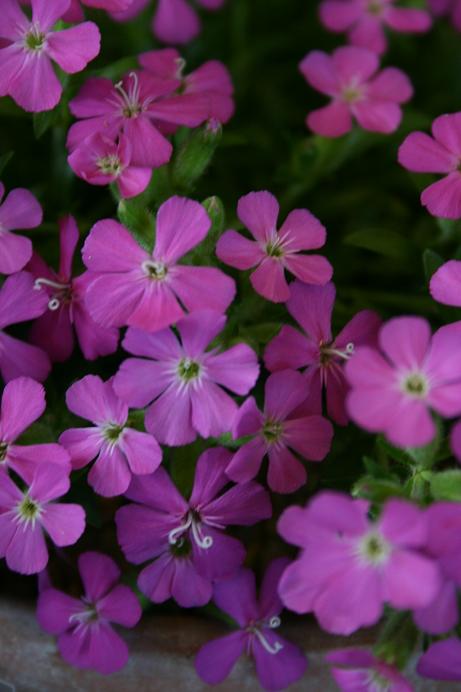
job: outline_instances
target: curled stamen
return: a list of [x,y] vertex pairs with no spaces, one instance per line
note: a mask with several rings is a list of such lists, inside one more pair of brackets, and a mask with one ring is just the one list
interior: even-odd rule
[[335,355],[342,359],[347,360],[354,354],[355,348],[355,343],[349,342],[346,346],[344,350],[333,348],[328,348],[324,349],[324,353],[328,355]]
[[200,522],[195,520],[193,511],[190,511],[188,514],[184,523],[169,532],[168,537],[170,545],[180,545],[178,539],[181,539],[184,533],[189,529],[191,529],[193,539],[199,547],[206,550],[210,548],[213,544],[213,538],[210,536],[202,536],[200,528]]
[[178,527],[172,530],[168,534],[168,540],[171,545],[176,545],[179,539],[185,531],[189,529],[192,523],[192,517],[189,516],[186,522]]
[[48,308],[50,311],[54,311],[58,310],[61,304],[59,299],[57,297],[53,297],[48,303]]
[[65,284],[53,281],[44,277],[40,277],[35,280],[34,285],[34,290],[39,290],[43,286],[47,286],[59,290],[64,290],[70,288],[70,284]]
[[271,654],[276,655],[279,651],[283,649],[283,645],[277,641],[272,646],[270,643],[265,637],[259,628],[255,627],[252,631],[266,651]]
[[278,628],[281,624],[281,620],[279,616],[273,616],[269,621],[269,627],[272,629]]
[[195,541],[199,547],[206,550],[212,547],[213,543],[213,539],[210,535],[202,536],[200,532],[200,527],[193,520],[191,525],[193,537]]

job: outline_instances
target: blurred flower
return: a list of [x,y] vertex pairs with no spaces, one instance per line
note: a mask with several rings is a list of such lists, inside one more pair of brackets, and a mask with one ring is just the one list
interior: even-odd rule
[[127,11],[133,4],[134,0],[71,0],[69,9],[68,9],[62,19],[67,22],[78,22],[84,20],[84,14],[82,6],[93,8],[102,9],[108,12],[118,12]]
[[333,428],[330,422],[318,415],[298,417],[294,411],[306,400],[307,392],[305,377],[295,371],[285,370],[271,375],[266,381],[264,413],[260,412],[253,397],[248,398],[241,407],[235,417],[232,429],[233,439],[250,436],[251,440],[242,445],[234,455],[226,471],[227,475],[234,481],[243,482],[254,478],[258,473],[264,457],[268,454],[269,460],[267,482],[272,491],[282,493],[291,493],[304,485],[307,477],[305,468],[291,451],[292,449],[303,458],[313,461],[322,461],[329,451],[333,435]]
[[78,561],[79,570],[85,593],[79,600],[53,588],[46,588],[40,593],[37,608],[37,619],[43,630],[57,637],[58,648],[65,661],[79,668],[91,669],[103,674],[108,674],[118,671],[127,664],[129,655],[127,645],[112,627],[112,623],[129,628],[134,627],[140,619],[142,612],[137,598],[129,587],[119,583],[120,571],[114,561],[106,555],[96,552],[85,552],[80,555]]
[[432,124],[432,137],[422,132],[413,132],[404,141],[400,147],[398,155],[399,163],[408,170],[414,172],[425,173],[446,174],[443,178],[424,189],[421,195],[421,202],[432,215],[444,218],[455,219],[461,218],[461,113],[440,115]]
[[163,329],[174,323],[184,315],[184,306],[190,313],[202,308],[224,312],[232,301],[235,293],[235,283],[219,269],[211,267],[180,265],[177,261],[204,240],[210,228],[211,222],[203,206],[196,201],[174,196],[161,205],[156,218],[154,251],[150,253],[141,247],[126,228],[113,220],[107,219],[96,223],[86,240],[83,250],[83,259],[91,274],[91,280],[86,295],[86,304],[93,319],[99,324],[105,326],[118,326],[127,325],[153,332]]
[[234,573],[245,559],[245,549],[241,542],[225,534],[225,528],[229,525],[249,526],[271,516],[271,507],[268,493],[254,481],[234,486],[223,492],[228,483],[225,470],[231,454],[222,448],[214,448],[203,453],[197,461],[194,484],[189,501],[184,500],[162,467],[149,476],[134,477],[126,495],[133,502],[119,509],[116,515],[117,537],[126,559],[137,565],[155,559],[140,572],[138,583],[140,590],[154,602],[160,603],[172,597],[184,608],[205,605],[211,598],[213,580],[223,578]]
[[349,648],[335,650],[325,657],[328,662],[332,664],[332,676],[342,692],[376,692],[380,690],[388,692],[413,692],[413,687],[397,668],[375,657],[371,652],[360,649]]
[[27,190],[21,188],[12,190],[2,202],[5,191],[4,185],[0,182],[0,273],[11,274],[23,269],[32,256],[32,242],[29,238],[11,233],[11,230],[35,228],[41,224],[43,216],[42,208],[34,195]]
[[85,530],[85,511],[80,505],[54,502],[67,493],[70,487],[69,471],[58,464],[37,464],[28,489],[20,489],[7,474],[4,470],[0,470],[0,520],[1,530],[0,557],[5,557],[9,569],[24,574],[34,574],[42,571],[48,563],[48,550],[45,539],[45,533],[54,544],[60,547],[74,545]]
[[2,5],[2,21],[0,29],[0,38],[8,40],[8,45],[0,49],[0,96],[8,95],[26,111],[39,112],[53,109],[59,102],[62,92],[62,86],[52,67],[52,61],[56,62],[63,71],[70,74],[81,72],[100,52],[100,31],[94,22],[86,22],[62,31],[52,31],[53,26],[65,13],[70,5],[70,0],[31,0],[32,12],[31,20],[22,11],[18,0],[3,0]]
[[347,32],[349,42],[353,45],[363,47],[378,53],[383,53],[388,49],[385,28],[404,33],[424,33],[431,27],[431,17],[427,11],[415,8],[396,7],[396,0],[323,0],[320,6],[320,19],[326,28],[334,32]]
[[240,395],[246,395],[255,384],[259,373],[257,358],[253,350],[246,344],[237,344],[220,353],[216,347],[206,352],[208,346],[225,327],[226,317],[212,311],[199,311],[180,320],[177,324],[180,339],[169,329],[152,334],[129,328],[122,344],[126,351],[143,358],[129,358],[123,362],[114,379],[114,388],[117,394],[132,407],[146,407],[149,403],[145,419],[146,429],[154,435],[159,442],[172,446],[178,446],[190,443],[199,435],[205,438],[212,436],[216,437],[231,429],[238,406],[225,389]]
[[322,388],[326,387],[326,399],[328,415],[338,424],[344,425],[349,421],[345,406],[345,397],[349,388],[344,373],[344,365],[353,355],[357,347],[365,344],[374,345],[380,322],[378,315],[372,311],[366,310],[357,313],[334,339],[331,332],[331,319],[336,293],[334,285],[330,283],[322,287],[307,286],[295,281],[291,286],[291,296],[287,303],[289,313],[303,329],[304,334],[289,325],[284,325],[278,335],[268,343],[264,355],[265,366],[272,372],[280,370],[305,368],[306,388],[306,396],[309,395],[309,413],[322,411]]
[[351,388],[347,401],[347,407],[350,417],[359,425],[372,432],[382,432],[392,444],[402,447],[417,447],[429,444],[436,434],[436,427],[430,413],[431,409],[446,418],[461,414],[461,361],[459,354],[461,322],[441,327],[432,337],[429,323],[425,319],[417,317],[399,317],[390,320],[382,326],[379,335],[379,351],[365,346],[358,349],[346,367],[346,375]]
[[427,535],[427,517],[421,509],[407,501],[393,498],[387,501],[378,520],[374,522],[368,519],[369,504],[362,500],[355,500],[344,494],[326,491],[319,494],[304,508],[293,506],[284,511],[278,523],[278,531],[284,539],[302,549],[298,558],[285,571],[279,584],[279,593],[285,606],[299,613],[314,612],[322,628],[331,633],[348,635],[361,627],[374,625],[382,616],[385,602],[400,610],[412,610],[425,607],[432,602],[442,584],[437,563],[423,554]]
[[103,382],[100,377],[89,375],[76,382],[66,392],[66,403],[69,410],[83,418],[89,419],[96,427],[72,428],[62,433],[59,439],[70,455],[73,469],[79,469],[96,460],[88,476],[88,483],[96,493],[108,497],[119,495],[127,490],[132,476],[153,473],[161,463],[162,455],[161,449],[153,436],[136,430],[127,426],[128,416],[128,406],[118,398],[113,389],[111,381]]
[[435,16],[449,15],[453,25],[458,31],[461,31],[461,0],[429,0],[429,6]]
[[74,329],[82,352],[86,359],[91,360],[112,353],[117,349],[118,339],[118,330],[97,325],[90,316],[84,301],[89,279],[87,272],[77,277],[72,278],[72,262],[79,238],[79,233],[74,217],[68,216],[59,221],[60,233],[60,265],[57,273],[46,265],[39,255],[35,254],[27,267],[35,277],[35,287],[48,297],[47,309],[34,323],[31,330],[31,340],[46,351],[53,362],[62,362],[70,358],[74,347]]
[[340,137],[352,129],[354,118],[362,129],[387,134],[394,132],[401,122],[402,114],[400,104],[407,102],[413,96],[413,90],[410,80],[401,70],[391,67],[379,71],[379,60],[375,53],[363,48],[349,46],[339,48],[330,56],[322,51],[311,51],[300,64],[300,70],[309,84],[314,88],[331,98],[331,102],[326,106],[308,114],[306,124],[314,133],[327,137]]
[[305,655],[299,648],[279,635],[275,631],[281,624],[280,616],[283,606],[277,593],[277,587],[281,574],[289,561],[285,557],[271,561],[263,578],[259,600],[257,599],[254,573],[248,569],[240,569],[235,576],[216,583],[213,590],[213,600],[218,607],[233,618],[241,629],[209,642],[200,649],[195,660],[197,673],[207,684],[214,685],[220,683],[228,677],[239,657],[246,654],[254,658],[258,678],[261,685],[265,690],[275,691],[284,689],[301,678],[306,670],[307,662]]
[[277,220],[279,212],[279,206],[275,197],[267,191],[249,193],[240,199],[238,205],[238,218],[250,231],[255,240],[251,241],[233,230],[226,231],[219,239],[216,249],[216,254],[221,261],[233,267],[243,270],[257,267],[250,277],[254,290],[268,300],[275,302],[285,302],[290,296],[290,289],[285,278],[285,270],[290,272],[303,282],[311,284],[324,284],[331,279],[333,271],[331,264],[324,257],[317,255],[306,255],[301,251],[317,249],[323,246],[326,240],[326,232],[324,226],[308,210],[296,209],[289,214],[281,228],[277,232]]
[[420,658],[418,662],[417,669],[418,674],[424,677],[437,680],[457,681],[461,681],[461,641],[455,637],[450,638],[435,642],[430,645],[428,649]]

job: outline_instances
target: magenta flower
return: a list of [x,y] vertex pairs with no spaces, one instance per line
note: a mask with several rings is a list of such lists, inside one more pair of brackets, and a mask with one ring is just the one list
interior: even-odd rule
[[219,239],[216,248],[216,254],[222,262],[241,270],[257,267],[251,275],[250,280],[255,291],[268,300],[275,302],[285,302],[290,296],[290,289],[285,278],[285,270],[290,272],[303,282],[311,284],[324,284],[331,279],[333,271],[330,263],[323,256],[302,254],[304,250],[318,249],[324,245],[326,240],[326,230],[318,220],[307,210],[297,209],[290,213],[279,231],[277,231],[277,220],[279,212],[279,206],[275,197],[267,191],[249,193],[240,199],[238,205],[238,218],[250,231],[255,240],[251,241],[233,230],[226,231]]
[[430,282],[430,292],[434,300],[449,306],[461,307],[461,262],[457,260],[450,260],[441,266],[432,276]]
[[35,277],[35,287],[43,289],[38,292],[44,294],[48,301],[46,310],[33,324],[31,332],[31,340],[46,351],[53,362],[64,362],[71,356],[74,346],[74,331],[75,331],[79,345],[86,359],[93,360],[99,357],[113,353],[117,348],[118,340],[118,329],[103,327],[93,321],[88,312],[84,299],[90,278],[87,272],[73,279],[72,266],[74,254],[79,240],[79,233],[75,220],[72,216],[68,216],[60,221],[60,251],[61,255],[58,273],[47,266],[48,265],[35,253],[28,267]]
[[429,410],[433,410],[445,418],[461,414],[461,362],[459,356],[460,322],[442,327],[431,337],[430,326],[426,320],[418,317],[400,317],[389,320],[381,329],[379,335],[380,351],[367,347],[360,347],[346,367],[346,375],[351,388],[347,401],[348,412],[354,422],[369,431],[383,433],[392,444],[402,447],[415,447],[427,445],[436,435],[436,427]]
[[225,389],[242,396],[247,394],[256,382],[259,372],[256,354],[247,344],[238,344],[220,353],[216,347],[206,352],[207,347],[223,329],[226,322],[225,316],[209,311],[202,311],[186,317],[177,323],[180,342],[172,330],[166,330],[153,334],[134,329],[128,330],[122,344],[126,351],[138,357],[125,360],[114,378],[114,390],[130,406],[139,408],[149,405],[145,419],[146,428],[163,444],[178,446],[190,443],[199,435],[205,438],[212,436],[216,437],[231,429],[238,406]]
[[2,0],[2,23],[0,29],[0,38],[8,40],[8,45],[0,49],[0,96],[10,95],[18,105],[27,111],[38,112],[53,109],[59,102],[62,92],[62,87],[52,67],[52,61],[56,62],[63,71],[70,74],[81,72],[100,52],[100,31],[94,22],[87,22],[63,31],[52,31],[53,27],[69,8],[71,0],[31,0],[32,10],[32,19],[28,18],[21,9],[18,0]]
[[254,478],[258,473],[264,457],[268,456],[269,460],[267,482],[273,492],[286,493],[294,492],[306,483],[307,476],[305,468],[291,450],[303,458],[312,461],[322,461],[329,451],[333,435],[333,428],[330,422],[318,415],[298,417],[294,411],[306,400],[306,383],[302,375],[294,371],[286,370],[271,375],[266,382],[264,413],[259,410],[253,397],[248,398],[241,407],[234,419],[232,430],[233,439],[252,436],[234,455],[226,471],[227,475],[234,481],[243,482]]
[[0,274],[12,274],[23,269],[32,256],[32,243],[30,239],[23,236],[12,233],[13,230],[35,228],[41,224],[43,216],[42,208],[34,196],[27,189],[18,189],[12,190],[2,203],[5,191],[4,185],[0,181]]
[[[155,36],[164,43],[169,44],[181,44],[188,43],[199,34],[201,27],[200,20],[197,13],[187,0],[158,0],[157,8],[154,17],[152,27]],[[225,0],[196,0],[196,4],[207,10],[217,10],[224,4]]]
[[437,564],[423,553],[427,535],[427,518],[423,511],[409,502],[394,498],[387,501],[378,520],[374,523],[368,519],[369,504],[362,500],[354,500],[344,494],[325,491],[315,497],[306,508],[291,507],[284,511],[278,523],[279,534],[287,541],[302,548],[300,556],[285,571],[280,582],[279,593],[285,606],[299,613],[314,612],[322,628],[331,633],[348,635],[361,627],[373,625],[381,618],[385,602],[397,609],[412,610],[425,607],[431,603],[442,584]]
[[397,32],[408,33],[424,33],[431,27],[431,15],[426,11],[415,8],[396,7],[396,0],[323,0],[320,6],[320,19],[326,28],[334,32],[347,32],[349,42],[353,45],[369,49],[377,53],[384,53],[387,48],[386,28]]
[[40,290],[34,290],[34,280],[31,274],[22,272],[9,276],[0,288],[0,373],[5,382],[24,375],[43,382],[50,372],[51,364],[45,352],[35,346],[23,342],[10,336],[4,331],[6,327],[38,317],[46,310],[47,300],[45,292]]
[[439,564],[442,578],[442,582],[439,592],[431,603],[423,609],[414,611],[414,619],[419,628],[433,635],[442,634],[451,630],[457,625],[459,618],[457,596],[457,591],[461,584],[461,506],[457,503],[439,502],[433,504],[427,509],[428,533],[425,552]]
[[430,645],[428,649],[421,657],[418,662],[417,669],[418,674],[424,677],[437,680],[461,681],[461,641],[455,637],[450,638],[435,642]]
[[1,400],[0,419],[0,469],[10,468],[17,473],[28,483],[32,482],[37,465],[44,467],[50,464],[57,464],[66,472],[70,473],[70,462],[68,453],[58,444],[15,445],[16,439],[44,413],[46,407],[44,387],[30,378],[20,377],[9,382],[4,388]]
[[379,60],[376,54],[364,48],[348,46],[338,48],[331,56],[321,51],[313,51],[307,54],[300,64],[300,71],[311,86],[332,99],[328,105],[308,114],[306,124],[314,133],[327,137],[339,137],[350,131],[353,125],[353,118],[365,130],[387,134],[394,132],[399,126],[402,116],[401,104],[410,100],[413,93],[412,85],[408,78],[401,70],[391,67],[379,71]]
[[251,570],[242,568],[232,577],[217,583],[214,587],[213,600],[220,609],[233,618],[240,628],[232,633],[209,642],[200,649],[195,660],[196,671],[203,681],[211,685],[219,684],[229,676],[237,660],[244,654],[251,655],[254,659],[259,683],[266,690],[274,691],[284,689],[301,678],[306,673],[307,661],[303,651],[273,631],[281,625],[280,615],[283,606],[277,594],[277,586],[281,575],[288,562],[286,558],[279,558],[270,563],[264,576],[259,599],[256,594],[255,576]]
[[306,390],[310,395],[314,412],[322,411],[322,388],[326,387],[326,399],[328,415],[338,424],[344,425],[349,421],[345,406],[345,398],[348,388],[343,366],[358,346],[366,344],[374,345],[380,321],[376,313],[366,310],[357,313],[334,339],[331,332],[331,319],[336,293],[334,285],[330,283],[322,287],[307,286],[295,281],[291,286],[291,296],[287,304],[288,311],[305,332],[303,334],[291,326],[283,326],[280,332],[267,346],[264,355],[265,366],[272,372],[280,370],[305,368]]
[[66,392],[66,402],[68,409],[77,415],[94,423],[94,427],[74,428],[64,431],[60,437],[60,442],[68,452],[74,469],[80,469],[96,459],[88,477],[88,482],[96,493],[108,497],[119,495],[126,491],[133,475],[142,475],[154,472],[161,462],[162,452],[155,438],[148,434],[136,430],[127,426],[128,416],[128,406],[118,398],[113,389],[111,381],[103,382],[98,376],[88,375],[76,382]]
[[152,560],[140,573],[137,586],[153,602],[160,603],[172,597],[184,608],[205,605],[211,598],[213,581],[233,574],[244,561],[245,549],[241,542],[225,534],[225,527],[229,525],[249,526],[272,516],[269,494],[258,484],[252,481],[234,486],[222,492],[229,482],[225,470],[230,458],[230,452],[221,448],[206,450],[198,459],[192,493],[188,502],[181,496],[162,466],[150,476],[134,477],[126,495],[133,503],[119,509],[115,518],[119,543],[127,560],[137,565]]
[[72,597],[54,588],[47,588],[40,593],[37,606],[37,619],[44,632],[57,636],[58,649],[66,662],[79,668],[95,670],[102,674],[109,674],[117,671],[124,667],[128,661],[129,655],[128,648],[124,641],[112,627],[112,623],[132,629],[139,621],[142,613],[137,597],[129,587],[119,583],[120,571],[116,564],[109,556],[96,552],[85,552],[79,556],[78,562],[79,570],[84,589],[84,595],[80,598]]
[[9,569],[24,574],[34,574],[42,571],[48,563],[48,550],[45,539],[45,533],[57,547],[74,545],[85,530],[85,513],[81,505],[58,503],[54,501],[66,494],[70,487],[69,472],[59,464],[37,464],[30,486],[22,491],[4,471],[0,469],[0,557],[5,557]]
[[111,13],[127,11],[131,6],[135,0],[71,0],[69,9],[68,9],[62,19],[67,22],[78,22],[84,20],[84,14],[82,5],[87,7],[101,9]]
[[429,6],[435,16],[438,17],[445,15],[449,16],[454,27],[459,31],[461,31],[461,0],[429,0]]
[[68,163],[76,175],[90,184],[103,186],[115,182],[122,198],[130,198],[141,194],[146,188],[151,180],[152,172],[151,168],[132,165],[131,160],[132,155],[130,142],[124,135],[120,136],[118,143],[99,133],[95,133],[83,141],[68,157]]
[[432,124],[432,137],[422,132],[413,132],[404,141],[400,147],[398,155],[399,163],[405,168],[413,172],[443,174],[443,178],[425,188],[421,195],[421,202],[432,215],[443,218],[456,219],[461,218],[461,113],[440,115]]
[[177,261],[204,240],[211,226],[210,218],[201,204],[192,200],[175,196],[163,203],[157,213],[154,249],[151,253],[140,247],[126,228],[118,223],[109,219],[98,222],[92,229],[83,247],[83,259],[93,278],[86,293],[86,304],[93,319],[102,326],[132,326],[151,332],[161,330],[177,322],[185,313],[205,309],[224,312],[232,301],[235,293],[234,281],[217,268],[185,265],[180,265]]
[[176,80],[156,79],[144,72],[132,72],[114,86],[110,80],[103,78],[90,78],[83,86],[79,93],[69,104],[70,109],[74,116],[81,119],[71,127],[68,134],[67,145],[71,151],[81,144],[89,135],[100,133],[114,140],[119,134],[124,134],[131,147],[131,164],[140,167],[156,168],[170,161],[173,148],[171,144],[158,129],[158,122],[169,125],[194,127],[206,121],[208,109],[206,99],[200,94],[187,94],[171,95],[176,87]]
[[397,668],[375,657],[371,652],[360,649],[348,648],[333,651],[325,657],[328,662],[332,664],[332,676],[342,692],[377,692],[381,690],[388,692],[413,692],[413,687]]
[[207,115],[207,120],[213,119],[225,124],[232,116],[235,110],[233,95],[234,90],[230,73],[223,63],[215,60],[206,62],[188,75],[184,76],[185,62],[176,49],[170,48],[146,52],[139,56],[139,63],[150,74],[159,79],[176,80],[176,89],[185,94],[201,94],[206,98],[208,110]]

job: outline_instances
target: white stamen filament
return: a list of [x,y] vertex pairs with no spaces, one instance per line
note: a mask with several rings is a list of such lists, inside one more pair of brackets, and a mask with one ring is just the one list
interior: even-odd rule
[[281,624],[281,620],[280,617],[276,616],[273,616],[269,621],[269,627],[272,629],[278,628]]
[[265,650],[272,655],[276,655],[279,651],[283,649],[283,645],[277,641],[272,645],[266,638],[262,632],[258,627],[254,627],[249,630],[257,637],[257,638]]
[[199,547],[206,550],[210,548],[213,544],[213,538],[210,536],[203,536],[200,527],[200,523],[195,520],[192,512],[189,512],[184,523],[169,532],[168,537],[169,543],[172,545],[177,545],[178,541],[186,531],[190,529],[194,540]]
[[123,85],[123,80],[121,80],[113,86],[118,91],[122,98],[124,105],[128,110],[130,114],[131,114],[141,108],[139,101],[139,82],[138,75],[134,72],[130,72],[129,77],[132,81],[132,85],[128,89],[128,94]]
[[344,350],[333,348],[327,348],[323,349],[323,353],[329,355],[335,355],[347,361],[354,353],[355,349],[355,345],[350,341],[346,346]]
[[[35,279],[34,286],[34,290],[40,290],[44,286],[49,287],[61,292],[71,289],[71,284],[64,284],[42,277]],[[48,308],[50,311],[54,311],[58,310],[61,304],[61,301],[58,296],[54,295],[49,301],[48,304]]]

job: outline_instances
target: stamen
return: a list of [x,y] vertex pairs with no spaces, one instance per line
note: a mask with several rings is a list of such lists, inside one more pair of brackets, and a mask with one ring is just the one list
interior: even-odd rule
[[123,85],[123,80],[121,80],[113,86],[119,93],[122,98],[122,101],[124,106],[123,111],[123,115],[128,118],[135,117],[143,110],[139,102],[139,82],[138,75],[134,72],[130,72],[129,77],[133,83],[129,88],[128,94]]
[[206,550],[212,547],[213,543],[213,538],[210,536],[201,536],[200,525],[192,520],[192,526],[191,524],[192,534],[194,539],[197,545],[201,548]]
[[178,57],[176,60],[177,69],[175,75],[176,79],[181,80],[183,79],[183,72],[185,68],[186,64],[186,60],[182,57]]
[[283,241],[279,236],[275,235],[266,245],[265,250],[267,255],[279,259],[285,254],[283,248]]
[[149,260],[145,260],[141,265],[142,269],[148,277],[159,281],[164,280],[168,273],[168,269],[166,265],[162,262]]
[[272,629],[278,628],[281,624],[281,620],[279,616],[273,616],[269,621],[269,627]]
[[30,524],[34,527],[42,512],[42,508],[39,503],[32,499],[26,494],[24,494],[23,499],[16,505],[16,520],[20,523],[27,525]]
[[277,641],[272,646],[270,643],[265,637],[264,635],[258,627],[254,627],[250,629],[250,630],[257,638],[265,650],[269,653],[275,655],[281,650],[283,649],[283,645]]
[[24,47],[29,51],[37,53],[42,51],[45,45],[46,41],[46,34],[41,31],[38,23],[33,23],[30,27],[24,36]]
[[168,537],[169,543],[172,545],[176,545],[179,539],[181,538],[182,534],[186,532],[190,527],[192,523],[192,518],[189,514],[186,522],[178,527],[177,527],[169,532]]
[[328,347],[330,346],[321,346],[321,351],[322,355],[327,356],[336,356],[344,360],[349,360],[354,353],[355,347],[354,343],[350,342],[346,345],[344,350]]
[[189,382],[198,378],[201,371],[201,367],[199,363],[187,357],[180,360],[177,368],[177,372],[180,378],[185,382]]
[[40,290],[41,286],[46,286],[60,290],[65,290],[71,288],[71,284],[64,284],[57,282],[51,280],[43,277],[35,279],[34,286],[34,290]]
[[201,524],[200,520],[196,518],[193,510],[188,512],[185,522],[168,533],[168,538],[170,545],[177,545],[182,538],[183,534],[190,529],[194,540],[199,547],[206,550],[212,547],[213,543],[213,538],[210,536],[203,536],[200,529]]

